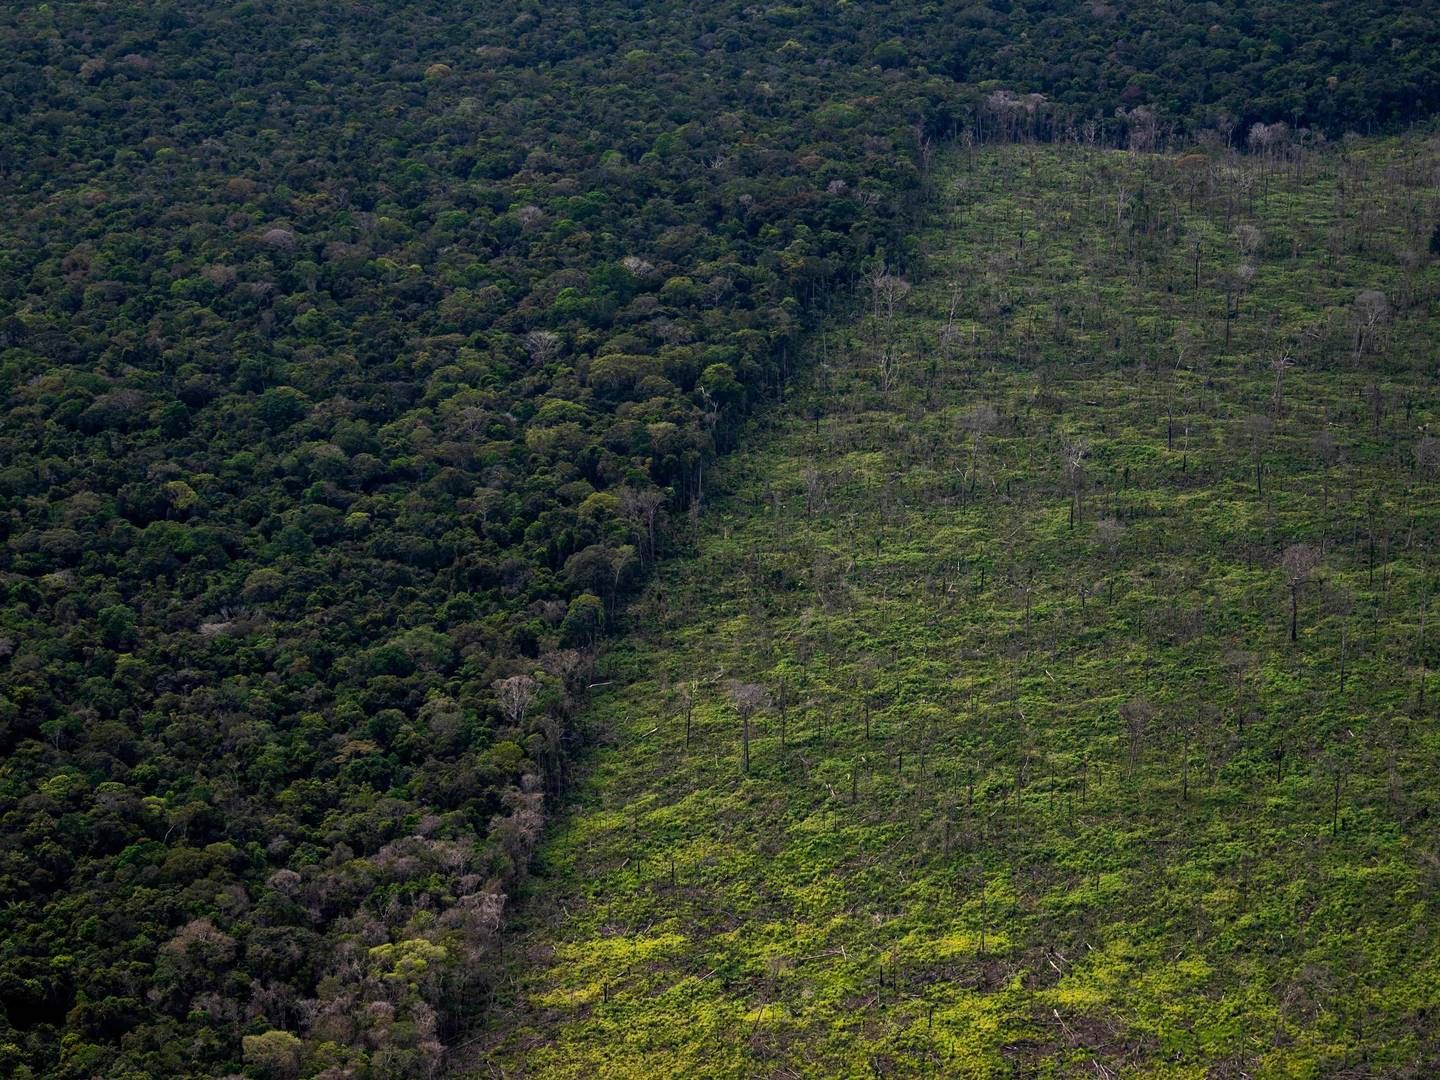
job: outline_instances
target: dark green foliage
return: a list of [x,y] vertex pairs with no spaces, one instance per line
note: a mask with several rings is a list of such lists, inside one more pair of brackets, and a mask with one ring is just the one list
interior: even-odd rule
[[[1367,132],[1431,115],[1440,107],[1440,17],[1432,6],[1389,0],[1364,5],[1307,3],[1180,3],[1155,1],[1053,0],[1032,4],[1002,2],[970,4],[954,18],[965,29],[944,39],[942,71],[958,79],[1047,95],[1060,117],[1077,115],[1110,124],[1117,111],[1145,106],[1186,127],[1213,126],[1242,140],[1252,123],[1280,121],[1317,129],[1333,137],[1351,129]],[[1049,127],[1043,112],[1037,126]]]
[[[0,808],[5,813],[0,886],[9,924],[0,949],[0,1046],[39,1073],[80,1076],[338,1067],[391,1075],[432,1067],[455,1022],[483,1001],[491,937],[541,822],[543,795],[558,793],[590,650],[648,564],[673,545],[670,515],[700,498],[704,464],[753,404],[776,392],[807,306],[879,244],[903,247],[897,228],[920,188],[908,155],[911,119],[957,89],[910,76],[893,110],[855,110],[841,132],[796,125],[837,96],[821,51],[778,53],[800,27],[753,30],[740,8],[705,14],[606,7],[242,5],[182,4],[162,8],[49,5],[1,15],[0,388],[7,410],[1,447]],[[241,1043],[274,1027],[304,1035],[297,1065],[283,1039]],[[425,976],[397,980],[391,947],[413,953]]]
[[[0,1070],[71,1077],[314,1072],[410,1076],[435,1066],[459,1021],[483,1005],[494,929],[542,821],[544,797],[562,791],[591,649],[653,561],[676,547],[715,451],[732,447],[744,415],[780,395],[809,320],[880,251],[891,266],[914,261],[930,136],[1054,134],[1099,112],[1114,140],[1143,125],[1113,113],[1147,104],[1191,128],[1230,116],[1338,129],[1404,121],[1434,104],[1434,17],[1394,6],[1226,5],[1203,15],[1211,79],[1197,91],[1177,41],[1195,44],[1200,6],[1167,12],[808,3],[787,6],[642,4],[205,2],[15,4],[0,12],[0,780],[0,1007]],[[983,79],[1061,103],[1020,114]]]

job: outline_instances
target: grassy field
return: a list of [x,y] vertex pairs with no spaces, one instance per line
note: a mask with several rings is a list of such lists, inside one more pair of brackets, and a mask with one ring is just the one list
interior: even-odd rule
[[687,557],[674,562],[635,608],[586,719],[597,743],[516,910],[506,982],[471,1064],[477,1076],[1432,1076],[1440,1072],[1440,874],[1436,651],[1437,449],[1435,247],[1440,144],[1417,139],[1239,158],[1214,150],[1176,158],[1041,147],[994,147],[944,158],[922,276],[913,284],[875,274],[855,318],[816,338],[806,381],[731,460]]

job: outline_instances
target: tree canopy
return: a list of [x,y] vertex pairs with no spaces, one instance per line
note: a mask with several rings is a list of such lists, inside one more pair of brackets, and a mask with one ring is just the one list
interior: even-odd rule
[[707,460],[734,445],[745,415],[780,394],[804,327],[869,266],[912,260],[931,139],[1058,136],[1094,120],[1100,139],[1128,138],[1138,109],[1182,131],[1278,122],[1325,133],[1403,123],[1434,108],[1440,79],[1436,15],[1407,5],[1094,4],[734,3],[271,2],[117,5],[81,0],[0,11],[0,870],[0,1067],[54,1076],[173,1076],[332,1069],[403,1075],[435,1063],[454,1017],[481,1000],[491,940],[565,769],[592,649],[653,561],[685,543],[685,513],[703,500]]

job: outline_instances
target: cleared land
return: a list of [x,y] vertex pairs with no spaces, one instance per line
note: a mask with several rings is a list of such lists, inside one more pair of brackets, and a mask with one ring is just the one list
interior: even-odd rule
[[1076,149],[1000,147],[949,156],[918,283],[873,276],[861,315],[816,339],[807,383],[726,468],[723,500],[705,514],[692,558],[674,563],[637,607],[586,721],[599,741],[516,916],[510,971],[476,1067],[481,1076],[1069,1075],[1238,1076],[1434,1075],[1440,1067],[1440,892],[1435,655],[1436,426],[1436,144],[1413,140],[1238,158],[1214,150],[1177,159]]

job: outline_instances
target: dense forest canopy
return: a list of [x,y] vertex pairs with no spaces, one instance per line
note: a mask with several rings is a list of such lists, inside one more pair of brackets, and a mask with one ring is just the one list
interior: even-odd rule
[[593,647],[655,559],[682,544],[705,493],[706,466],[757,404],[780,396],[807,320],[870,263],[908,264],[934,141],[952,137],[1214,138],[1242,143],[1252,122],[1283,123],[1311,140],[1406,123],[1433,110],[1440,92],[1440,20],[1411,4],[733,4],[301,3],[45,3],[0,11],[0,395],[0,902],[0,1067],[54,1076],[198,1076],[306,1062],[310,1071],[404,1076],[436,1064],[456,1022],[478,1002],[494,932],[553,795],[561,790]]

